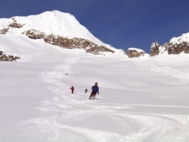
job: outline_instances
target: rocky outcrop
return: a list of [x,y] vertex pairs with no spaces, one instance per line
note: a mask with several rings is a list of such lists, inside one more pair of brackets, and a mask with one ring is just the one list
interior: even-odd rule
[[160,50],[159,51],[160,45],[158,42],[153,42],[155,43],[152,43],[150,50],[150,56],[155,56],[159,54]]
[[167,52],[169,54],[176,54],[185,53],[189,53],[189,43],[185,41],[184,41],[180,43],[174,43],[170,42],[166,43],[163,45],[162,46],[157,42],[152,43],[152,45],[150,51],[150,56],[155,56],[161,54],[159,53],[163,53]]
[[189,43],[185,42],[183,42],[179,44],[169,44],[168,50],[168,54],[180,54],[181,52],[185,53],[189,53]]
[[23,34],[24,34],[28,36],[29,38],[34,39],[40,39],[44,38],[45,34],[42,32],[41,32],[34,30],[28,30],[22,33]]
[[53,34],[49,35],[45,35],[45,33],[39,31],[33,30],[29,30],[22,33],[24,34],[30,38],[33,39],[44,39],[45,42],[50,44],[58,46],[64,48],[73,49],[75,48],[84,49],[86,52],[94,54],[99,54],[101,52],[109,52],[114,53],[114,51],[101,45],[95,44],[95,43],[90,41],[86,39],[80,38],[70,38],[54,35]]
[[9,24],[7,28],[1,29],[0,30],[0,34],[6,34],[8,32],[9,28],[21,28],[25,25],[23,24],[17,23],[16,19],[14,18],[12,18],[13,22]]
[[[8,26],[8,27],[13,28],[19,28],[23,27],[23,25],[18,23],[17,23],[13,22],[15,23],[10,23]],[[3,28],[5,29],[0,29],[0,34],[6,34],[9,30],[9,28]]]
[[4,28],[6,29],[1,29],[0,32],[0,34],[6,34],[7,33],[9,28]]
[[16,23],[10,23],[8,26],[12,28],[22,28],[24,26],[22,24]]
[[152,43],[150,51],[150,56],[154,56],[165,53],[170,54],[177,54],[184,53],[188,54],[189,52],[189,33],[185,33],[178,37],[174,37],[168,42],[163,45],[161,45],[157,42]]
[[143,56],[147,53],[143,51],[144,50],[134,48],[130,48],[127,50],[127,54],[129,58],[138,58]]
[[17,23],[16,19],[14,18],[12,18],[13,22],[8,25],[9,27],[14,28],[21,28],[25,25],[23,24]]
[[20,57],[11,55],[7,55],[2,51],[0,51],[0,61],[15,61],[19,59],[20,59]]

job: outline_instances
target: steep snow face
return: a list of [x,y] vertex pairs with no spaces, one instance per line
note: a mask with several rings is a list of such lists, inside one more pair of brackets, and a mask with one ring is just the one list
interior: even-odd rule
[[0,29],[7,29],[9,24],[16,22],[24,26],[21,28],[9,28],[9,32],[16,34],[20,34],[27,30],[35,29],[35,30],[43,32],[46,34],[52,34],[61,36],[69,38],[72,38],[77,37],[87,39],[97,44],[106,46],[112,50],[116,50],[116,49],[107,44],[104,43],[90,33],[88,29],[81,25],[76,18],[72,15],[68,13],[64,13],[59,11],[48,11],[37,15],[33,15],[25,17],[16,16],[9,19],[0,19]]

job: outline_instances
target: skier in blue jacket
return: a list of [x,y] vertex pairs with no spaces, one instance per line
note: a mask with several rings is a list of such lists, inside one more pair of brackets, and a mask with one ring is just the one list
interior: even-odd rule
[[96,96],[97,92],[99,95],[99,89],[97,81],[93,87],[92,85],[92,89],[91,87],[92,91],[91,94],[89,98],[89,99],[93,99],[94,100]]

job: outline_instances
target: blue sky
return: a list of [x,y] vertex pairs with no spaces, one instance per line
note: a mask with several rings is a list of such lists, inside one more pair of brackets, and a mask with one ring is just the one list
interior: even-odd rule
[[70,13],[75,16],[80,23],[88,29],[91,33],[102,41],[113,46],[113,47],[126,50],[130,47],[134,47],[142,49],[147,52],[151,51],[150,50],[151,43],[157,41],[161,44],[169,41],[172,37],[179,36],[184,33],[189,32],[189,0],[110,0],[44,0],[0,0],[0,18],[9,18],[15,16],[23,16],[34,15],[39,14],[45,11],[58,10],[64,12]]

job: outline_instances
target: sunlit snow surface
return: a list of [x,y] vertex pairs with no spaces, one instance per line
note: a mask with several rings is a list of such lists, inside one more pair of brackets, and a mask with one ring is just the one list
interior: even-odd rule
[[[47,44],[40,40],[33,41],[25,37],[4,37],[9,35],[5,35],[0,37],[0,49],[10,54],[21,56],[21,60],[17,62],[0,62],[0,141],[5,142],[188,142],[189,138],[189,65],[189,55],[185,54],[168,56],[164,55],[143,59],[129,59],[120,55],[97,56],[84,53],[82,50],[68,50]],[[100,93],[95,100],[88,100],[91,91],[91,87],[95,82],[99,82]],[[71,94],[70,88],[73,84],[75,88],[75,93]],[[89,91],[84,93],[86,87]]]

